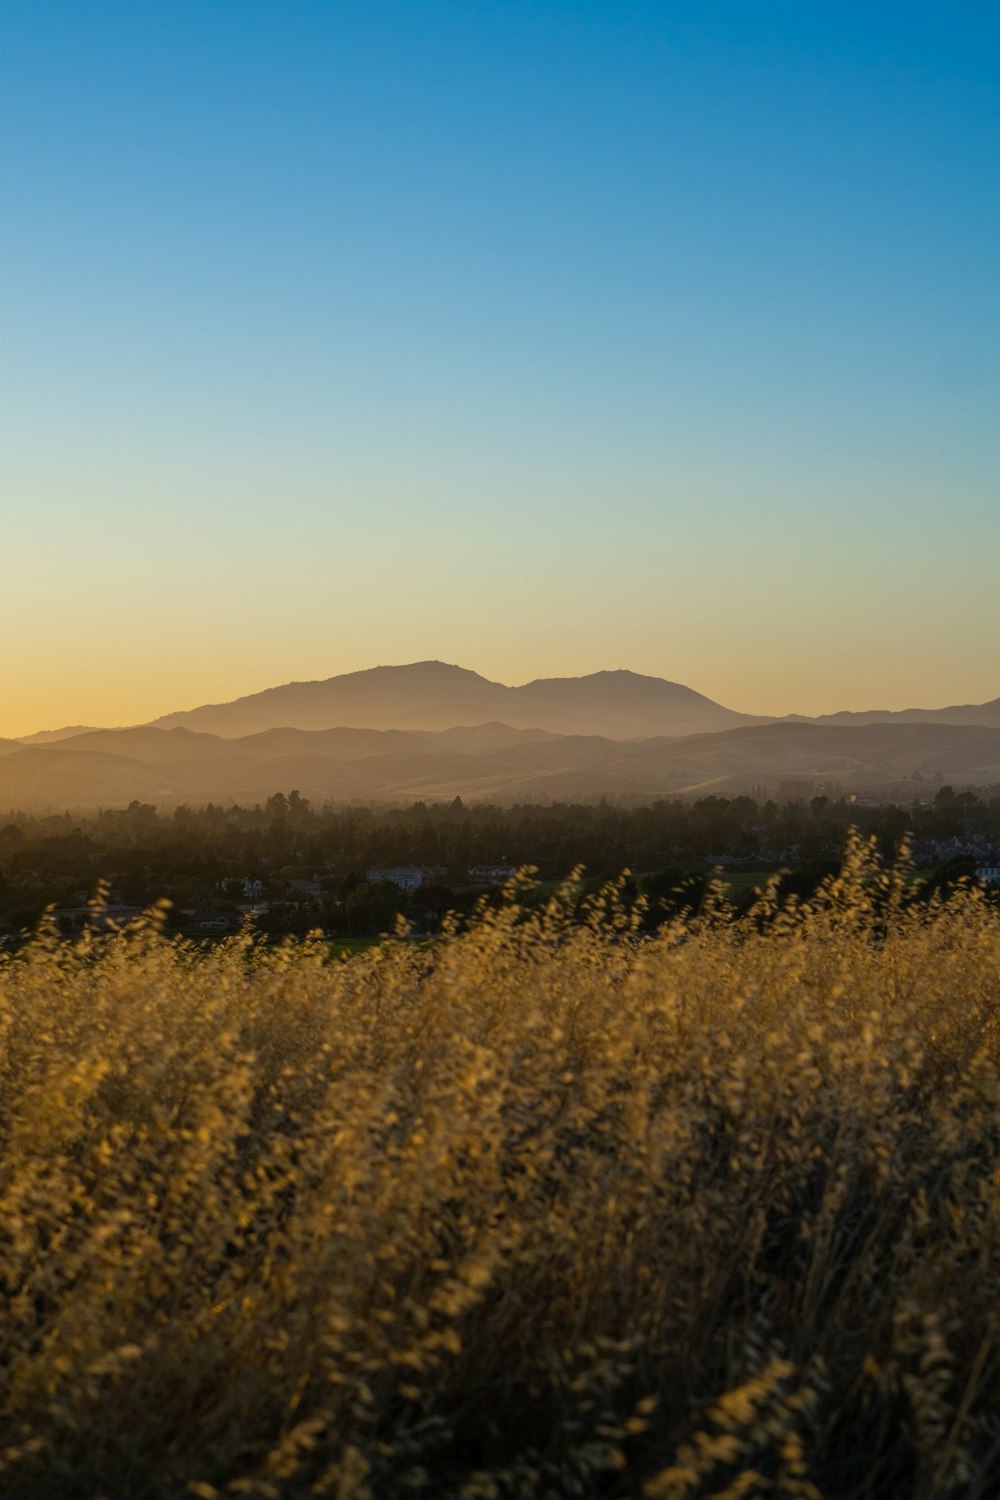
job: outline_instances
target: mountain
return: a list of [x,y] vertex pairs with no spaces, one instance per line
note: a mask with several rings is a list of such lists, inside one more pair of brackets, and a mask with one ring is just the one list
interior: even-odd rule
[[286,684],[227,703],[167,715],[151,724],[122,730],[60,730],[0,743],[0,807],[89,806],[141,800],[161,803],[256,800],[291,786],[318,800],[434,798],[457,795],[511,800],[617,791],[639,796],[777,785],[790,778],[835,781],[862,791],[899,783],[917,771],[965,785],[1000,782],[1000,701],[932,710],[842,712],[813,720],[794,715],[778,721],[737,713],[680,684],[619,669],[576,678],[538,679],[513,688],[454,665],[434,661],[376,668],[319,681]]
[[896,788],[918,770],[927,780],[937,772],[955,785],[1000,784],[1000,727],[913,723],[852,726],[791,723],[748,725],[711,733],[627,740],[519,729],[494,722],[477,728],[421,731],[340,728],[321,730],[279,728],[234,739],[180,728],[95,731],[43,745],[0,747],[0,808],[120,806],[136,799],[164,806],[209,801],[254,803],[295,787],[314,801],[413,801],[461,797],[507,803],[581,797],[612,792],[633,796],[729,794],[757,785],[775,789],[789,779],[820,781],[860,792]]
[[809,721],[820,724],[855,725],[883,723],[945,723],[959,725],[975,725],[1000,728],[1000,698],[978,705],[955,705],[939,709],[922,709],[914,708],[896,711],[883,710],[845,711],[819,716]]
[[577,678],[536,679],[519,688],[508,689],[528,721],[565,732],[599,734],[628,739],[660,735],[686,735],[762,723],[764,719],[730,710],[688,687],[661,679],[623,670],[603,671]]
[[39,744],[56,742],[63,739],[77,736],[89,731],[93,726],[76,725],[53,730],[42,730],[30,735],[18,737],[21,744]]
[[435,730],[494,722],[521,729],[542,729],[561,734],[596,734],[622,739],[654,735],[706,732],[762,720],[727,709],[683,685],[625,671],[603,671],[579,678],[542,679],[511,688],[454,665],[433,661],[400,666],[383,666],[319,681],[288,684],[225,703],[169,714],[152,722],[159,729],[183,727],[233,738],[280,726],[314,730],[353,724],[378,729]]
[[[399,666],[383,666],[317,681],[290,683],[227,702],[164,715],[147,727],[168,730],[177,728],[235,739],[277,728],[316,730],[348,726],[399,731],[484,730],[493,724],[506,734],[512,727],[537,734],[594,735],[620,740],[699,734],[772,723],[854,727],[879,724],[932,723],[1000,728],[1000,698],[980,705],[958,705],[937,709],[842,711],[813,719],[795,713],[780,719],[735,712],[681,684],[624,670],[602,671],[576,678],[537,679],[514,688],[488,679],[473,671],[435,660]],[[16,744],[48,746],[96,732],[77,726],[22,737]]]

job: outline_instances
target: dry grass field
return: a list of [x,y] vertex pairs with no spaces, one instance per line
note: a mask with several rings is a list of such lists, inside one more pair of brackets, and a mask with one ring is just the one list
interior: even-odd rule
[[910,911],[899,885],[859,845],[812,906],[736,924],[707,912],[642,939],[604,894],[587,925],[571,925],[558,901],[527,921],[512,904],[429,951],[400,940],[341,964],[320,941],[261,951],[237,937],[206,953],[161,936],[155,913],[123,935],[68,946],[46,932],[0,964],[0,1465],[4,1500],[147,1500],[225,1496],[505,1500],[509,1497],[796,1497],[994,1497],[1000,1490],[1000,918],[976,893]]

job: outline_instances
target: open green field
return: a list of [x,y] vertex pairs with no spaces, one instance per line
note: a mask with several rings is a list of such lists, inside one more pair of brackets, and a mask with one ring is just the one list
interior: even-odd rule
[[556,898],[543,911],[493,910],[467,933],[434,945],[383,943],[342,964],[319,942],[249,950],[239,937],[203,949],[161,936],[155,915],[116,938],[84,939],[74,948],[45,934],[0,962],[0,1283],[0,1493],[12,1500],[174,1500],[178,1497],[453,1497],[613,1497],[617,1499],[993,1497],[1000,1491],[1000,918],[975,891],[917,909],[857,845],[842,876],[802,910],[760,910],[752,922],[679,919],[650,938],[633,931],[610,890],[594,900],[589,923],[570,922]]

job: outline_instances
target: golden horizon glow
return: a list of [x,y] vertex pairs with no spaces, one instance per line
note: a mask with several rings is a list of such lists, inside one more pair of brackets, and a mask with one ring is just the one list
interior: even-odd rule
[[0,8],[5,77],[0,184],[18,208],[3,242],[8,296],[1,347],[0,735],[77,723],[128,724],[302,679],[437,656],[507,683],[618,666],[680,682],[735,710],[774,715],[985,702],[1000,693],[997,272],[996,126],[989,45],[977,20],[924,30],[798,8],[783,37],[746,7],[679,25],[653,5],[640,26],[617,7],[463,7],[347,6],[266,7],[252,24],[224,7],[180,8],[168,28],[142,8],[57,3],[58,25],[43,6]]
[[325,665],[312,650],[298,664],[275,654],[269,676],[264,659],[222,672],[207,664],[188,674],[172,662],[132,674],[122,663],[107,681],[91,673],[76,682],[53,672],[41,683],[25,672],[20,683],[8,681],[0,717],[0,738],[14,739],[74,726],[105,728],[128,727],[211,703],[225,703],[292,681],[320,680],[381,665],[405,665],[415,661],[437,659],[474,671],[492,681],[516,686],[537,678],[574,677],[620,668],[680,683],[735,711],[777,718],[789,714],[816,716],[843,711],[930,709],[989,701],[999,695],[1000,682],[990,682],[985,665],[965,663],[958,673],[943,662],[934,677],[926,669],[889,676],[873,668],[857,670],[849,662],[824,664],[818,687],[814,668],[785,673],[783,691],[766,669],[750,671],[731,663],[723,667],[694,653],[687,672],[677,660],[667,663],[650,660],[648,652],[636,653],[635,658],[580,660],[540,656],[536,666],[526,656],[507,660],[463,658],[439,649],[405,656],[382,651],[366,662],[356,658]]

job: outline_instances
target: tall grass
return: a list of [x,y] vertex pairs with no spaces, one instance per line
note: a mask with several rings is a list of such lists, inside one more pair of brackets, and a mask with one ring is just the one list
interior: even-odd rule
[[23,953],[0,962],[0,1283],[0,1493],[12,1500],[237,1496],[652,1497],[994,1497],[1000,1488],[1000,1183],[1000,921],[975,892],[916,912],[861,844],[810,906],[737,924],[706,914],[640,939],[606,893],[587,926],[570,923],[560,902],[526,920],[512,904],[428,952],[402,941],[341,964],[320,940],[259,953],[238,937],[207,954],[161,936],[156,913],[124,934],[66,946],[43,928]]

